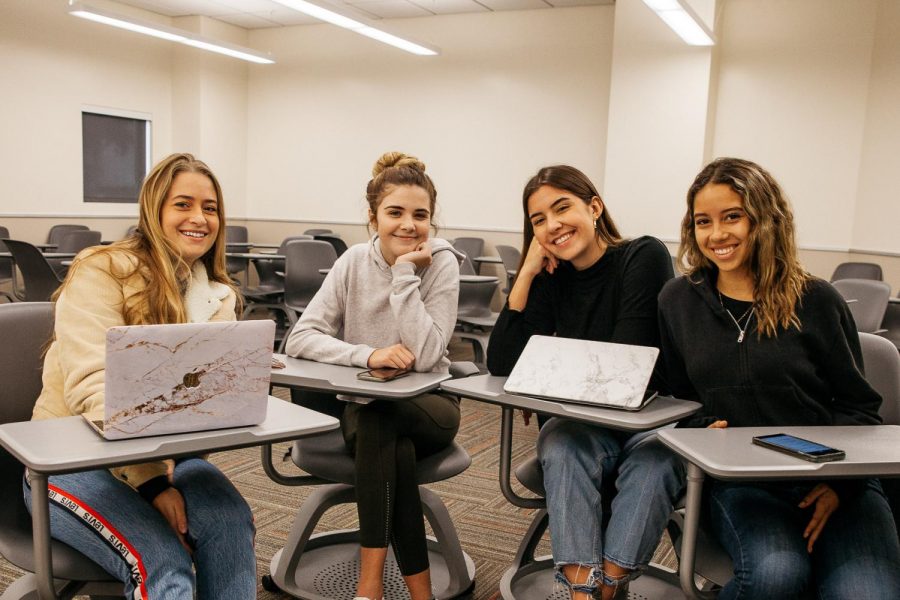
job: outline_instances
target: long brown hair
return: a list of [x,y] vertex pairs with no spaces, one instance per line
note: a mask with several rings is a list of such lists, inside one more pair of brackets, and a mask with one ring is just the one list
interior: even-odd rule
[[[574,167],[566,165],[556,165],[542,168],[528,182],[523,191],[522,203],[524,220],[523,231],[523,244],[518,268],[520,272],[534,236],[533,226],[529,217],[528,203],[531,196],[541,187],[545,185],[554,187],[565,191],[581,199],[585,204],[590,205],[594,197],[600,198],[600,194],[594,185],[584,173]],[[598,239],[602,240],[608,246],[616,246],[622,242],[622,238],[604,202],[604,207],[595,224],[595,233]]]
[[[226,222],[222,190],[217,178],[206,164],[187,153],[176,153],[165,158],[156,165],[145,178],[139,196],[139,220],[137,230],[126,239],[95,250],[90,256],[106,254],[109,259],[110,273],[119,280],[126,280],[138,274],[145,281],[144,289],[130,297],[123,309],[125,324],[169,324],[186,322],[187,316],[183,300],[183,288],[190,276],[190,267],[183,258],[178,247],[165,236],[161,223],[161,215],[164,204],[176,176],[184,172],[203,174],[209,178],[216,192],[219,227],[212,248],[200,258],[206,268],[209,280],[224,284],[233,290],[240,305],[240,294],[227,274],[225,266],[225,238]],[[123,252],[132,258],[133,268],[114,268],[112,255]],[[71,267],[64,283],[54,294],[54,300],[60,295],[77,271],[80,261],[76,261]]]
[[681,224],[681,240],[677,260],[679,267],[689,277],[703,270],[715,270],[716,266],[703,255],[697,243],[694,228],[694,200],[701,189],[710,184],[726,184],[742,198],[743,208],[751,223],[748,241],[749,270],[754,281],[754,294],[759,336],[776,337],[779,326],[786,329],[792,326],[800,328],[801,324],[797,316],[797,306],[811,277],[802,266],[797,255],[793,213],[785,195],[776,180],[764,169],[751,161],[728,157],[715,159],[697,175],[687,194],[687,209]]

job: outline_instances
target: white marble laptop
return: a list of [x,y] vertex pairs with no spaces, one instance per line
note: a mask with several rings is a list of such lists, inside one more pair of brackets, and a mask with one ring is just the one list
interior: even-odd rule
[[114,327],[107,330],[105,384],[105,415],[103,421],[87,421],[107,439],[119,439],[252,425],[262,423],[266,414],[275,326],[272,320],[245,321]]
[[646,390],[659,352],[658,348],[535,335],[530,339],[503,387],[507,393],[544,398],[566,402],[629,410],[638,410],[655,397],[657,393]]

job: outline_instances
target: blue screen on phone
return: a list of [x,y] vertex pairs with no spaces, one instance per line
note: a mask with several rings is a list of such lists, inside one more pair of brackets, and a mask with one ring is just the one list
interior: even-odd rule
[[769,443],[777,445],[790,450],[810,454],[822,454],[832,452],[835,450],[824,445],[798,438],[789,435],[781,434],[782,435],[764,436],[761,439]]

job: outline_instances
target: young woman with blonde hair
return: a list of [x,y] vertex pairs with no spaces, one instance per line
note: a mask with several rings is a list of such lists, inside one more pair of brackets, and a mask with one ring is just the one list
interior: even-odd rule
[[[429,237],[436,205],[436,191],[422,161],[398,152],[385,153],[374,166],[366,193],[369,210],[369,224],[377,231],[368,243],[354,245],[338,259],[287,340],[286,353],[300,358],[364,368],[398,368],[426,372],[449,372],[447,349],[455,326],[459,284],[459,257],[447,241]],[[356,484],[361,546],[361,566],[356,597],[381,600],[384,593],[383,573],[389,543],[412,600],[428,600],[432,595],[423,516],[415,473],[416,460],[435,453],[449,445],[456,435],[460,418],[457,398],[430,392],[405,401],[372,401],[362,398],[338,396],[347,402],[340,419],[345,442],[356,458]]]
[[[140,192],[138,229],[131,237],[108,246],[87,249],[77,256],[64,282],[55,295],[55,333],[44,360],[43,389],[32,414],[35,420],[83,414],[95,420],[104,418],[105,342],[107,329],[114,326],[234,320],[237,294],[225,272],[224,241],[225,215],[221,187],[209,167],[189,154],[173,154],[159,162],[147,176]],[[82,552],[124,583],[124,594],[129,598],[251,599],[256,597],[255,531],[250,509],[239,493],[219,470],[201,458],[186,458],[50,477],[51,535]],[[24,496],[30,511],[30,490],[26,473]]]
[[[845,301],[831,285],[806,273],[797,256],[792,211],[777,181],[756,163],[736,158],[720,158],[707,165],[697,176],[687,195],[687,210],[682,222],[679,262],[685,265],[686,275],[667,284],[659,298],[661,347],[672,392],[676,397],[698,399],[704,408],[685,425],[713,427],[866,425],[879,423],[878,409],[881,399],[865,380],[859,338]],[[734,561],[734,577],[719,594],[721,600],[817,597],[887,599],[900,597],[900,552],[894,523],[878,480],[807,482],[736,483],[712,480],[707,493],[713,531]]]
[[[547,335],[646,346],[658,346],[657,294],[672,274],[671,258],[662,242],[649,236],[623,240],[596,188],[582,172],[568,165],[542,168],[524,187],[523,202],[525,242],[518,274],[490,338],[487,365],[493,375],[509,375],[531,335]],[[648,563],[664,529],[674,501],[683,487],[683,468],[680,462],[650,435],[628,433],[554,417],[542,426],[538,440],[538,456],[542,465],[556,580],[568,589],[573,600],[626,598],[628,581],[638,576]],[[654,375],[650,387],[663,392],[664,383]]]

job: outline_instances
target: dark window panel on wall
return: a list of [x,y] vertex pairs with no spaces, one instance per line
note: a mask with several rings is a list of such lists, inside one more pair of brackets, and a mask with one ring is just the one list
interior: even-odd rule
[[83,174],[84,202],[137,203],[140,187],[148,168],[150,129],[150,120],[90,112],[84,111],[82,115],[83,149]]

